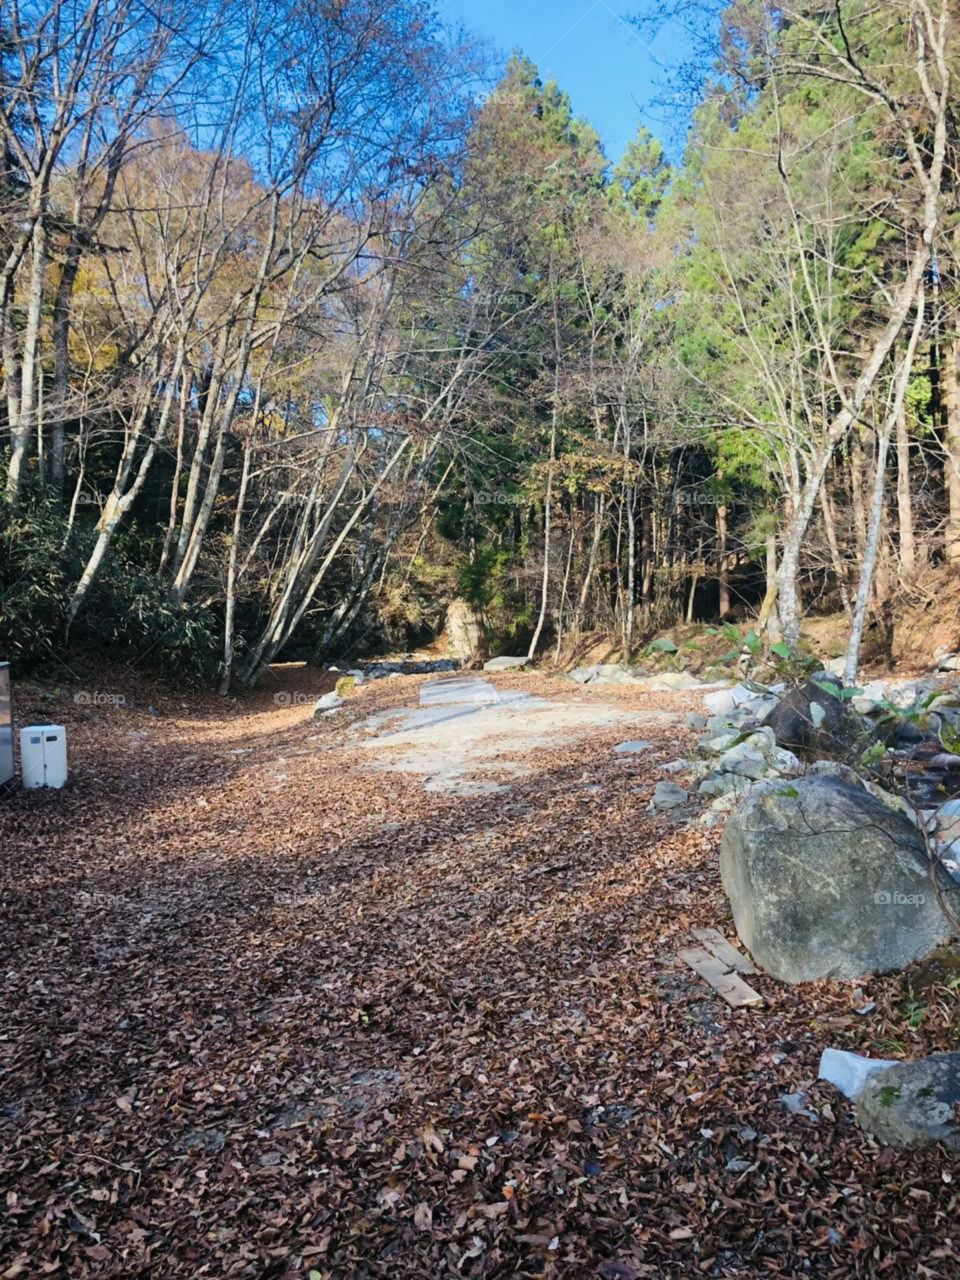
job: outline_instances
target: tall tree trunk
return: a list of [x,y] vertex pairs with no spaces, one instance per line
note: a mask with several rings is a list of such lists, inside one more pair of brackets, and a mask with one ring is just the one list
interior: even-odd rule
[[648,611],[651,603],[654,573],[654,531],[652,514],[649,505],[644,508],[641,527],[641,548],[642,570],[641,599],[645,610]]
[[944,441],[945,449],[945,483],[948,509],[944,547],[946,558],[953,563],[960,561],[960,338],[952,333],[945,345],[945,353],[941,372],[945,421]]
[[896,434],[897,472],[897,496],[900,564],[903,578],[909,580],[915,577],[917,565],[910,469],[910,442],[905,408],[898,416]]
[[841,554],[836,529],[836,519],[829,487],[829,483],[825,480],[820,493],[820,502],[824,523],[824,528],[830,552],[834,571],[843,608],[848,617],[852,617],[852,608],[847,587],[847,567]]
[[50,484],[57,496],[62,496],[64,485],[65,428],[69,413],[69,389],[70,373],[69,340],[73,292],[80,263],[81,249],[71,236],[54,299],[52,327],[52,340],[54,360],[54,409],[52,414]]
[[[223,667],[219,693],[225,697],[230,691],[235,653],[235,616],[238,550],[242,531],[242,521],[249,482],[253,435],[256,428],[258,413],[255,409],[253,417],[253,425],[244,442],[241,478],[235,508],[233,525],[229,548],[225,606]],[[258,384],[257,395],[259,400],[260,388]]]
[[895,380],[894,403],[877,437],[876,460],[871,507],[851,632],[845,656],[844,682],[848,687],[856,684],[860,650],[875,571],[885,503],[886,460],[893,431],[902,412],[912,369],[923,328],[925,315],[925,293],[922,287],[918,293],[916,319],[908,347]]
[[47,261],[47,238],[44,224],[41,218],[34,228],[33,251],[27,302],[19,391],[19,404],[16,422],[10,421],[11,451],[6,484],[6,493],[9,500],[16,501],[19,493],[30,443],[37,425],[37,409],[41,372],[39,339]]
[[725,619],[731,610],[731,595],[728,558],[728,507],[721,503],[716,510],[716,532],[718,591],[718,613],[721,620]]
[[627,488],[626,501],[627,523],[627,573],[626,598],[624,612],[624,657],[628,662],[632,656],[634,639],[636,594],[636,523],[635,516],[636,488],[631,485]]
[[555,403],[552,414],[549,467],[546,486],[544,524],[544,556],[541,583],[541,600],[537,624],[529,646],[527,655],[528,661],[532,661],[535,656],[546,617],[549,593],[549,579],[552,519],[552,495],[556,449],[557,425],[557,408]]
[[572,567],[577,534],[573,511],[571,508],[571,523],[567,557],[557,618],[557,634],[555,650],[555,665],[559,665],[562,647],[564,620],[564,614]]
[[772,531],[767,534],[765,544],[765,576],[766,582],[765,593],[758,616],[757,632],[766,631],[770,639],[775,642],[779,636],[780,630],[777,602],[779,591],[779,578],[776,534]]
[[685,617],[686,624],[692,624],[694,617],[696,593],[702,574],[704,542],[701,535],[698,545],[695,561],[692,570]]

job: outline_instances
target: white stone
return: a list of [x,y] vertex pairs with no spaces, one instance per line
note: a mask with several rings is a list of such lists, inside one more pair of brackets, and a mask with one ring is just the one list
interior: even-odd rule
[[871,1059],[845,1050],[826,1048],[822,1053],[817,1077],[832,1084],[849,1099],[855,1099],[862,1091],[867,1079],[873,1074],[895,1064],[893,1060]]
[[694,677],[682,672],[666,672],[652,676],[645,682],[650,689],[667,691],[678,690],[684,690],[699,687],[699,681]]
[[758,699],[757,692],[742,684],[738,684],[730,688],[724,688],[706,695],[703,700],[707,708],[715,715],[728,715]]

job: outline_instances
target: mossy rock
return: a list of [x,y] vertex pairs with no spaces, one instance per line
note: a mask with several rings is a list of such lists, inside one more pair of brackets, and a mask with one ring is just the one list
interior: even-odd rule
[[356,677],[351,675],[347,675],[338,679],[335,687],[335,691],[338,696],[344,698],[348,698],[354,692],[356,685]]
[[709,683],[719,681],[728,681],[734,679],[736,674],[732,668],[720,665],[710,665],[698,671],[698,674],[703,681]]
[[949,944],[938,948],[928,957],[913,967],[909,975],[909,989],[915,994],[923,994],[935,986],[945,986],[960,979],[960,944]]

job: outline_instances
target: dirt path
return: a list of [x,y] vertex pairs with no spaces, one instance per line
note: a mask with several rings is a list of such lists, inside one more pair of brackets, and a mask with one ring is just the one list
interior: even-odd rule
[[[381,768],[419,750],[403,733],[437,743],[437,721],[410,724],[423,680],[404,678],[364,687],[341,715],[315,723],[307,705],[333,682],[292,669],[240,706],[171,697],[150,710],[132,687],[125,707],[77,711],[68,696],[20,698],[17,718],[64,719],[70,736],[72,779],[68,792],[14,794],[1,814],[4,962],[0,1174],[8,1210],[0,1228],[0,1276],[219,1277],[545,1277],[957,1275],[956,1188],[941,1157],[891,1157],[860,1135],[842,1098],[812,1082],[824,1043],[877,1053],[894,1038],[910,1053],[944,1047],[957,1006],[912,1027],[896,980],[871,984],[876,1014],[858,1019],[843,985],[787,991],[759,977],[767,1008],[733,1013],[673,958],[695,925],[732,931],[717,872],[717,833],[646,810],[660,766],[688,745],[679,721],[692,696],[582,689],[530,676],[496,677],[496,690],[544,700],[550,709],[506,710],[515,731],[481,732],[466,755],[456,734],[427,769]],[[643,736],[655,749],[620,758],[613,744]],[[779,1096],[807,1089],[806,1114],[791,1114]],[[508,789],[462,794],[478,781]],[[452,787],[426,786],[447,770]]]

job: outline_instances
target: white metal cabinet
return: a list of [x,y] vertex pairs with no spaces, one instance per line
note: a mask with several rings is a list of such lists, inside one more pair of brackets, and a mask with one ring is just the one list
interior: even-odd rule
[[20,736],[22,782],[24,788],[31,789],[46,787],[53,788],[63,787],[67,779],[67,760],[65,727],[57,725],[36,725],[22,728]]

